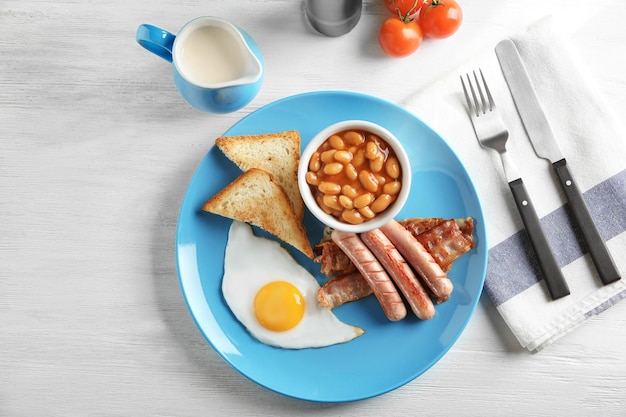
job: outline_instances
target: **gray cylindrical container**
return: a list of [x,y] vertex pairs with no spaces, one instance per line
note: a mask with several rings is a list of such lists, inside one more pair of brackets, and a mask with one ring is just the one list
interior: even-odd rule
[[305,0],[305,13],[312,27],[319,32],[327,36],[335,37],[343,35],[351,31],[356,25],[360,19],[362,8],[362,0]]

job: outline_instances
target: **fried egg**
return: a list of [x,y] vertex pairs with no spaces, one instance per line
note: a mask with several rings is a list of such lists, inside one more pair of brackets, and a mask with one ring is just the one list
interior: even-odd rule
[[266,344],[281,348],[296,349],[322,347],[349,341],[364,333],[361,328],[343,323],[330,310],[320,307],[317,302],[317,294],[320,287],[316,279],[289,254],[278,242],[254,235],[251,227],[245,223],[233,221],[229,231],[225,254],[222,293],[227,304],[235,316],[245,327],[253,337]]

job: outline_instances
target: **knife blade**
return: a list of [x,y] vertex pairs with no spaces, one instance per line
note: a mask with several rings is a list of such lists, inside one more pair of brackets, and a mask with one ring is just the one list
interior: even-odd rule
[[561,150],[516,47],[513,41],[508,38],[496,44],[495,50],[501,69],[510,91],[521,119],[537,156],[549,160],[557,176],[567,199],[575,220],[579,227],[588,251],[597,270],[602,283],[606,285],[620,280],[621,276],[609,251],[599,232],[580,191],[568,167],[566,158]]

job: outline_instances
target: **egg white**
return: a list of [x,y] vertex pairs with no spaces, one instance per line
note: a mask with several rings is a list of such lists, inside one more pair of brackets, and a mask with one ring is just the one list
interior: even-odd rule
[[[224,299],[235,316],[255,338],[266,344],[278,347],[293,349],[320,347],[347,342],[363,334],[363,329],[343,323],[330,311],[319,306],[317,302],[317,294],[320,287],[317,281],[308,271],[295,261],[287,251],[277,242],[254,235],[251,227],[245,223],[233,221],[229,231],[224,260],[224,272],[222,287]],[[256,295],[260,288],[271,282],[280,280],[289,282],[299,289],[305,301],[305,314],[297,326],[287,331],[275,332],[264,328],[256,319],[253,304]]]

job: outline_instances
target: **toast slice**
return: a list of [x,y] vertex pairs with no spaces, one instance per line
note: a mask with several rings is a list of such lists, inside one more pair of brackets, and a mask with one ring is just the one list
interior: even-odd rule
[[300,157],[300,136],[297,130],[255,135],[233,136],[225,136],[216,139],[216,144],[221,151],[243,171],[247,171],[251,168],[259,168],[271,173],[277,181],[284,189],[290,201],[297,218],[302,220],[305,211],[305,207],[298,187],[297,174]]
[[256,168],[249,168],[205,203],[202,208],[205,211],[243,222],[252,224],[270,233],[299,250],[309,257],[313,259],[313,251],[302,222],[296,216],[292,208],[291,203],[283,188],[274,178],[272,174],[264,170]]

